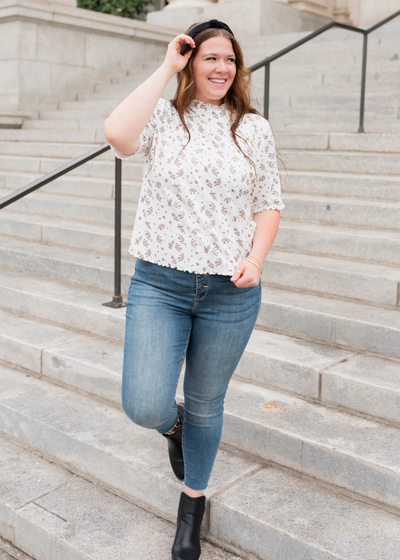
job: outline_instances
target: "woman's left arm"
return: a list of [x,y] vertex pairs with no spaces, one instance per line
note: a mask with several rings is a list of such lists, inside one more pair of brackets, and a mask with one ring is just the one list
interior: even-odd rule
[[278,230],[280,219],[280,210],[275,209],[271,209],[258,212],[253,214],[253,219],[257,225],[253,239],[253,243],[250,255],[256,258],[262,265],[275,239]]
[[[278,230],[280,219],[280,210],[274,209],[261,211],[253,214],[253,219],[256,224],[256,229],[254,234],[252,248],[249,254],[257,259],[262,265],[275,239]],[[246,287],[258,285],[261,274],[260,270],[256,265],[245,259],[240,263],[239,268],[242,272],[235,271],[231,279],[237,287]]]
[[[262,118],[255,122],[254,133],[256,138],[255,163],[258,171],[254,185],[252,206],[253,220],[256,224],[251,251],[248,256],[253,256],[262,265],[275,239],[278,230],[280,218],[280,209],[285,208],[281,196],[280,180],[276,157],[275,143],[269,123],[266,119]],[[236,270],[230,280],[234,282],[237,287],[249,287],[259,285],[261,273],[260,267],[246,258],[237,265]]]

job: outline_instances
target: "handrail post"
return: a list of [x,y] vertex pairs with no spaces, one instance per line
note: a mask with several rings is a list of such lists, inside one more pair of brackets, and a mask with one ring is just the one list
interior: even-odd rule
[[269,117],[269,108],[270,86],[270,62],[267,62],[264,68],[265,68],[264,83],[264,116],[267,120]]
[[122,171],[122,162],[120,158],[115,157],[115,220],[114,259],[114,294],[112,302],[103,303],[103,305],[114,308],[126,307],[126,303],[123,302],[121,294],[121,225],[122,189],[121,185]]
[[363,37],[363,50],[362,69],[361,90],[360,109],[359,126],[358,133],[364,133],[364,123],[365,101],[366,79],[367,56],[368,38],[368,33],[365,33]]

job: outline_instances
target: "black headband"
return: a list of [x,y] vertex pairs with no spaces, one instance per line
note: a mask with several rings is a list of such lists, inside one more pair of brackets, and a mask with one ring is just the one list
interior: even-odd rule
[[[233,37],[234,35],[232,31],[227,24],[216,19],[212,19],[207,22],[202,23],[193,28],[187,35],[188,35],[193,39],[200,33],[205,30],[211,28],[218,28],[227,30]],[[184,55],[187,50],[191,48],[187,43],[181,49],[181,55]]]

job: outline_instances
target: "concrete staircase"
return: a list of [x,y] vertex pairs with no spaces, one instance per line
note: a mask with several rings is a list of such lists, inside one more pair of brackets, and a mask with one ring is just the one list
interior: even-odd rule
[[[355,72],[360,67],[361,39],[338,30],[273,66],[271,120],[284,167],[281,172],[284,208],[277,238],[264,264],[262,305],[257,324],[226,395],[222,442],[207,492],[207,508],[202,530],[203,560],[397,560],[400,556],[400,166],[399,26],[394,22],[370,38],[366,134],[357,134],[359,87]],[[181,485],[170,469],[165,442],[154,432],[132,424],[120,408],[120,393],[125,312],[100,305],[113,297],[113,157],[109,151],[102,156],[0,212],[0,433],[0,535],[37,560],[81,559],[166,560],[170,557]],[[79,94],[76,102],[60,102],[58,110],[42,111],[19,130],[0,130],[0,197],[104,142],[103,124],[110,111],[162,62],[143,63],[143,73],[96,86],[94,94]],[[140,189],[141,155],[123,163],[122,289],[126,296],[135,261],[127,252]],[[242,40],[248,66],[297,39],[298,35]],[[176,399],[183,398],[183,370]],[[171,97],[175,86],[172,82],[162,96]],[[256,73],[254,84],[262,82],[262,73]]]

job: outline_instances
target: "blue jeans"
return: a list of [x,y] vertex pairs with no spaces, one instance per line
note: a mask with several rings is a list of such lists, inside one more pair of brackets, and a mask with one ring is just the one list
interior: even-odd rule
[[261,306],[261,279],[257,287],[237,288],[228,275],[198,274],[159,265],[137,258],[135,272],[132,277],[127,299],[122,388],[122,406],[128,417],[135,423],[143,427],[157,430],[160,434],[168,432],[178,420],[175,394],[185,356],[186,362],[184,381],[185,413],[182,437],[182,443],[185,471],[184,484],[195,490],[203,490],[207,488],[221,439],[223,424],[224,400],[228,385],[250,338]]

